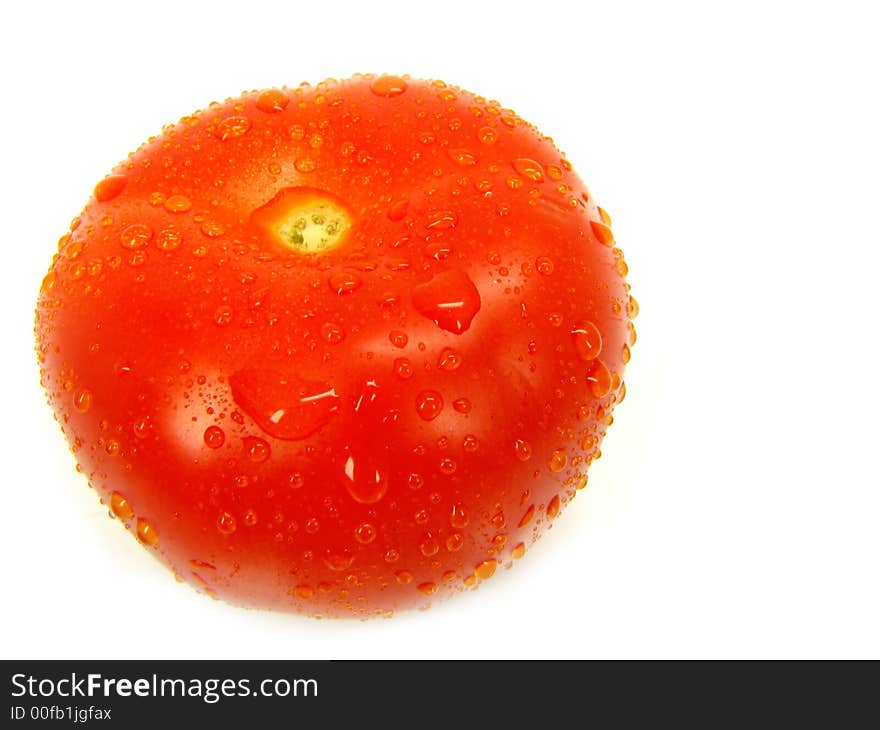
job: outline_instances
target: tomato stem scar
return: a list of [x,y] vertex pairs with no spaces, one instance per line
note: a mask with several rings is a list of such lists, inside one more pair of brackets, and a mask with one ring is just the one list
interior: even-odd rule
[[255,211],[252,216],[255,222],[274,239],[289,249],[306,254],[324,252],[338,247],[343,241],[353,222],[344,204],[329,193],[313,188],[294,187],[282,190],[269,202]]

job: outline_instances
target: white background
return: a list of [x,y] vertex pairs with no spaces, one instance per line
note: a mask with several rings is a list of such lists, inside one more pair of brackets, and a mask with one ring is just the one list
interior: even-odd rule
[[[0,657],[289,658],[440,657],[880,657],[880,617],[877,341],[880,167],[877,22],[868,3],[659,3],[383,2],[153,2],[12,3],[6,7],[0,36],[2,229],[2,427]],[[201,597],[173,578],[111,520],[79,474],[39,389],[32,334],[35,297],[57,241],[98,180],[142,140],[188,112],[247,89],[348,76],[363,70],[443,79],[501,101],[554,137],[614,221],[642,310],[623,404],[585,491],[523,562],[472,593],[428,610],[370,622],[316,620],[236,609]]]

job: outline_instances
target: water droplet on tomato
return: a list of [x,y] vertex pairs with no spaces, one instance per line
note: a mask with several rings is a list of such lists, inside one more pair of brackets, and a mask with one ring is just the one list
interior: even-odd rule
[[555,519],[558,515],[560,510],[560,501],[558,495],[554,495],[549,502],[546,509],[547,517],[551,520]]
[[384,75],[376,78],[371,82],[370,88],[373,93],[379,96],[387,98],[397,96],[404,93],[407,88],[407,84],[405,80],[397,76],[391,75]]
[[394,360],[393,369],[396,375],[403,380],[409,379],[414,373],[411,361],[407,358],[398,358]]
[[140,439],[144,439],[148,437],[150,430],[150,421],[149,417],[145,416],[135,420],[132,425],[132,431],[136,438]]
[[189,211],[192,207],[192,202],[185,195],[176,194],[167,198],[164,203],[164,208],[169,212],[177,214]]
[[128,226],[123,229],[120,234],[120,243],[124,248],[131,249],[141,248],[147,245],[152,238],[153,234],[151,227],[145,224],[136,223]]
[[234,516],[224,511],[219,514],[216,521],[216,527],[221,534],[228,535],[232,534],[237,528],[237,521]]
[[345,331],[340,325],[330,322],[322,324],[321,331],[321,335],[326,342],[331,345],[341,343],[345,338]]
[[280,89],[267,89],[259,94],[256,103],[256,107],[261,111],[268,113],[274,113],[282,111],[289,104],[289,98],[286,92]]
[[416,405],[416,409],[419,416],[426,421],[430,421],[436,418],[442,410],[443,406],[443,400],[441,395],[437,391],[427,390],[422,392],[417,396]]
[[513,166],[517,173],[534,182],[542,182],[544,179],[544,173],[542,165],[535,160],[528,158],[518,158],[513,162]]
[[429,581],[418,584],[417,588],[421,593],[428,596],[432,595],[437,592],[437,587],[435,583]]
[[115,516],[124,521],[131,520],[134,516],[134,511],[127,499],[123,495],[115,491],[111,494],[110,501],[110,506],[111,510]]
[[479,292],[471,279],[463,270],[455,268],[436,274],[430,281],[415,286],[412,291],[412,302],[416,310],[425,317],[434,321],[440,328],[455,334],[460,334],[467,330],[481,306]]
[[387,216],[389,220],[396,221],[402,220],[407,215],[409,202],[405,198],[394,202],[387,208]]
[[157,248],[163,251],[171,251],[176,249],[181,245],[183,238],[179,232],[173,229],[163,229],[157,237],[156,244]]
[[151,547],[155,547],[159,542],[159,535],[153,526],[146,520],[142,518],[138,518],[136,524],[136,531],[138,539],[144,544]]
[[307,157],[297,158],[294,163],[294,168],[301,173],[309,173],[314,171],[317,167],[317,162],[311,158]]
[[560,472],[566,467],[568,459],[564,450],[558,449],[553,451],[548,462],[548,467],[551,472]]
[[362,284],[362,279],[352,272],[338,272],[328,277],[328,283],[331,289],[339,295],[350,294],[359,288]]
[[427,244],[426,244],[422,251],[425,257],[439,262],[448,259],[452,252],[452,244],[446,241],[433,241]]
[[310,586],[306,584],[299,584],[293,588],[293,593],[296,598],[303,600],[311,600],[314,596],[314,589]]
[[525,552],[525,544],[521,542],[514,546],[511,552],[511,557],[515,560],[519,560],[524,556]]
[[233,316],[233,310],[231,306],[225,304],[218,306],[215,310],[213,320],[216,325],[220,327],[228,326],[232,322]]
[[475,568],[475,573],[480,580],[487,580],[495,574],[497,567],[497,561],[493,559],[480,562]]
[[220,427],[211,425],[205,431],[203,437],[205,444],[212,449],[218,449],[225,443],[225,433]]
[[639,306],[637,301],[634,297],[630,296],[627,303],[627,314],[631,320],[637,318],[639,313]]
[[407,345],[408,341],[408,336],[403,332],[398,330],[394,330],[389,333],[389,339],[392,344],[393,345],[398,348],[403,348]]
[[89,411],[92,403],[92,392],[88,389],[82,389],[77,391],[76,391],[73,397],[73,404],[75,409],[79,412],[84,414]]
[[224,141],[241,136],[248,132],[251,126],[250,120],[242,116],[228,116],[217,124],[214,130],[214,133],[218,140]]
[[606,365],[599,359],[595,359],[592,364],[587,374],[586,378],[593,396],[597,398],[602,398],[610,392],[611,388],[611,375]]
[[236,372],[229,379],[233,399],[258,425],[262,430],[274,437],[285,440],[303,440],[325,426],[339,409],[339,399],[335,390],[326,383],[310,381],[268,370],[247,369]]
[[592,322],[586,321],[580,321],[574,328],[571,333],[574,346],[577,353],[580,358],[585,361],[592,361],[600,354],[602,346],[602,338],[598,329]]
[[548,276],[552,274],[554,270],[554,263],[549,257],[541,256],[535,260],[535,267],[538,272],[544,276]]
[[464,538],[462,534],[457,532],[453,532],[447,537],[445,542],[446,548],[449,552],[455,552],[461,549],[464,544]]
[[361,544],[366,545],[371,543],[376,539],[377,533],[376,528],[371,524],[366,522],[359,525],[355,530],[354,536],[356,541]]
[[[200,232],[207,237],[212,238],[216,238],[222,236],[225,232],[225,226],[217,221],[207,220],[200,225]],[[206,247],[200,247],[192,251],[196,255],[204,256],[206,252]]]
[[472,453],[477,451],[479,447],[479,441],[475,435],[469,434],[464,437],[462,443],[462,447],[465,452]]
[[419,547],[421,553],[426,557],[430,557],[436,555],[440,548],[439,543],[434,535],[429,532],[424,535]]
[[438,467],[441,473],[445,475],[450,476],[456,472],[457,468],[457,464],[455,460],[447,457],[440,460],[439,467]]
[[[405,570],[397,570],[394,574],[397,582],[403,585],[410,583],[413,579],[412,575],[409,571]],[[387,554],[386,557],[387,560]]]
[[477,137],[482,144],[489,146],[494,144],[497,140],[498,136],[496,131],[492,127],[484,126],[479,129],[477,133]]
[[477,162],[477,157],[471,152],[464,148],[455,148],[453,149],[449,149],[447,153],[452,161],[461,166],[474,166]]
[[347,550],[338,550],[328,549],[325,553],[323,560],[324,564],[331,570],[336,571],[343,571],[347,569],[353,564],[355,557],[354,553]]
[[599,242],[610,247],[614,245],[614,237],[610,228],[604,223],[597,221],[591,221],[590,224],[593,233]]
[[127,178],[123,175],[110,175],[99,182],[95,187],[93,193],[96,200],[100,202],[105,202],[111,200],[119,195],[127,185]]
[[343,465],[342,474],[343,483],[351,497],[357,502],[363,504],[373,504],[378,502],[384,497],[388,490],[389,484],[385,469],[373,453],[357,456],[349,455]]
[[257,437],[250,436],[243,438],[244,450],[249,460],[255,463],[260,463],[265,461],[271,456],[271,447],[264,439]]
[[518,527],[522,528],[528,525],[534,517],[535,509],[535,505],[530,505],[527,509],[518,523]]
[[462,360],[460,354],[451,348],[447,347],[442,350],[438,359],[437,367],[442,370],[449,371],[457,370],[461,365]]
[[458,215],[453,211],[444,209],[430,212],[427,217],[426,224],[426,228],[433,230],[453,229],[458,223]]
[[521,439],[516,439],[514,446],[516,456],[519,460],[524,462],[530,460],[532,453],[532,449],[529,443]]
[[460,398],[453,401],[453,409],[459,413],[466,414],[470,412],[472,408],[472,404],[470,400],[466,398]]
[[457,503],[453,505],[450,514],[450,523],[453,527],[461,529],[465,527],[469,522],[469,517],[466,509],[463,504]]

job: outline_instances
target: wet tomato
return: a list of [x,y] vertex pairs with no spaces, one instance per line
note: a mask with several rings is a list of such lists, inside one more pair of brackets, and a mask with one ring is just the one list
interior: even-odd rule
[[154,555],[199,590],[237,604],[321,615],[372,615],[418,606],[476,586],[520,558],[585,483],[616,403],[620,402],[637,306],[625,281],[626,266],[605,214],[550,139],[500,105],[446,84],[391,76],[359,76],[348,80],[253,92],[185,117],[142,146],[103,180],[60,244],[39,296],[36,330],[43,385],[82,470],[113,515]]

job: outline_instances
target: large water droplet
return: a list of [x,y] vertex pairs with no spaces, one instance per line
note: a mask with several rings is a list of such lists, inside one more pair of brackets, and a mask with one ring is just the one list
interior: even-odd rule
[[328,283],[331,289],[339,295],[350,294],[356,290],[362,285],[362,279],[355,274],[350,272],[339,272],[332,275],[328,278]]
[[457,370],[461,365],[462,359],[459,353],[452,349],[453,348],[445,347],[441,352],[438,360],[437,367],[442,370],[449,371]]
[[373,80],[370,87],[372,92],[378,96],[385,97],[393,97],[404,93],[407,88],[407,84],[405,80],[397,76],[391,75],[384,75],[378,77]]
[[224,511],[219,514],[216,521],[216,527],[221,534],[230,535],[237,529],[237,521],[234,516]]
[[597,221],[591,221],[590,224],[593,233],[599,242],[610,247],[614,245],[614,237],[610,228],[604,223]]
[[264,91],[258,96],[256,106],[259,110],[268,113],[274,113],[282,111],[289,104],[289,97],[285,91],[278,89],[269,89]]
[[522,439],[516,439],[514,443],[514,447],[516,455],[519,460],[524,462],[530,460],[532,453],[532,449],[530,444],[526,441]]
[[450,524],[456,528],[464,528],[469,522],[469,518],[466,509],[462,503],[457,503],[452,506],[450,517]]
[[522,176],[534,182],[542,182],[544,178],[544,172],[541,164],[534,160],[529,158],[518,158],[513,163],[514,169]]
[[215,128],[214,133],[219,140],[224,141],[243,135],[250,129],[251,123],[246,117],[240,116],[230,116],[219,122]]
[[399,330],[394,330],[389,333],[389,339],[392,344],[393,345],[398,348],[403,348],[407,345],[408,341],[408,336],[403,332]]
[[560,501],[558,496],[554,495],[549,502],[546,509],[547,516],[551,521],[557,517],[560,510]]
[[212,449],[219,449],[225,441],[225,434],[223,430],[216,426],[209,426],[205,431],[203,437],[205,444]]
[[243,439],[244,450],[250,461],[257,463],[265,462],[271,455],[271,449],[269,444],[263,439],[258,437],[248,436]]
[[365,522],[360,524],[355,530],[354,536],[356,541],[361,544],[366,545],[371,543],[376,539],[377,533],[376,528],[370,523]]
[[535,505],[530,505],[527,509],[518,523],[518,527],[522,528],[529,524],[534,517],[535,509]]
[[127,521],[133,518],[134,514],[133,509],[128,501],[123,495],[115,491],[111,494],[110,503],[110,507],[114,515],[123,521]]
[[176,194],[167,198],[164,203],[164,208],[169,212],[177,214],[189,211],[192,207],[192,203],[189,198],[180,194]]
[[600,354],[602,346],[602,339],[601,334],[598,329],[592,322],[586,321],[580,321],[571,332],[575,349],[580,358],[585,361],[590,361],[595,359]]
[[437,592],[437,587],[435,583],[429,581],[418,584],[417,588],[421,593],[428,596],[432,595]]
[[436,391],[431,390],[421,391],[417,397],[416,404],[417,413],[423,420],[430,421],[436,418],[441,413],[443,406],[443,400],[441,395]]
[[497,568],[497,561],[493,559],[489,559],[478,564],[475,568],[475,573],[480,580],[487,580],[493,576]]
[[586,377],[590,390],[594,397],[601,398],[607,395],[611,389],[611,375],[606,365],[600,359],[595,359]]
[[407,358],[400,357],[394,360],[393,367],[395,374],[400,378],[404,380],[409,379],[413,374],[413,367],[411,361]]
[[146,520],[138,517],[136,525],[136,532],[139,540],[146,545],[153,547],[159,544],[159,535],[153,526]]
[[457,164],[461,166],[474,166],[477,162],[477,157],[471,152],[464,148],[455,148],[453,149],[449,149],[447,153],[451,159]]
[[146,224],[135,223],[124,228],[120,234],[120,243],[124,248],[135,249],[146,246],[152,238],[153,234],[153,230]]
[[373,504],[380,501],[387,493],[389,485],[385,465],[372,453],[366,453],[357,456],[349,455],[343,466],[343,482],[348,492],[354,500],[362,504]]
[[239,371],[230,376],[229,380],[234,401],[267,433],[277,438],[287,440],[300,440],[306,438],[326,425],[338,410],[339,398],[334,389],[326,383],[311,381],[269,370],[248,369]]
[[551,454],[548,464],[549,471],[556,473],[561,471],[567,466],[567,455],[565,451],[561,449],[556,449]]
[[482,304],[478,290],[468,275],[460,269],[455,268],[437,274],[428,282],[415,286],[412,291],[412,301],[415,308],[419,313],[435,322],[440,328],[455,334],[460,334],[467,330]]
[[96,200],[100,202],[106,202],[118,196],[126,186],[127,182],[127,178],[122,175],[111,175],[100,181],[95,187],[93,193]]
[[75,409],[79,412],[84,414],[90,409],[92,402],[92,392],[88,389],[82,389],[77,391],[76,391],[73,397],[73,404]]
[[327,549],[324,556],[324,563],[330,570],[337,571],[342,571],[348,569],[354,561],[355,556],[350,550],[339,550]]

